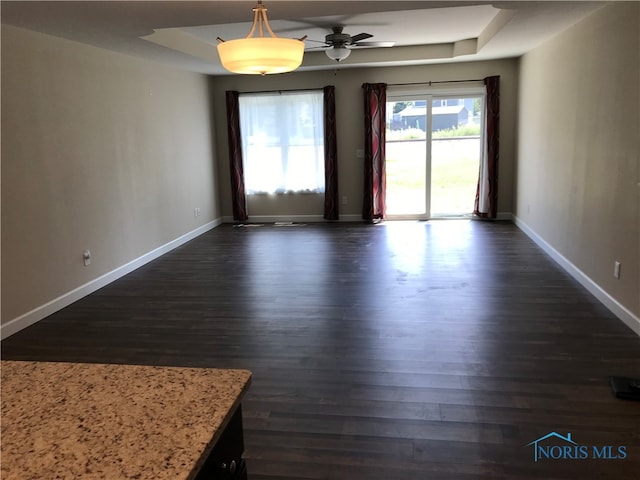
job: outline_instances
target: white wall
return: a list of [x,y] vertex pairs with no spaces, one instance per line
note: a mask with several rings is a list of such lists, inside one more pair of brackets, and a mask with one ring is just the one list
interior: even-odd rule
[[[640,4],[636,2],[615,2],[593,14],[582,22],[521,58],[516,208],[515,212],[520,225],[553,254],[581,281],[640,333],[640,167],[640,53]],[[620,280],[613,277],[614,261],[620,261],[622,265]]]
[[[221,215],[217,203],[212,118],[208,78],[38,33],[2,25],[2,245],[2,326],[17,319],[36,320],[39,313],[51,313],[45,306],[52,302],[63,307],[65,296],[93,282],[135,260],[192,232],[210,226]],[[93,253],[90,266],[83,266],[82,253],[87,248]],[[198,217],[193,216],[196,207],[201,209]]]
[[[364,148],[363,95],[361,85],[366,82],[370,83],[381,82],[392,84],[419,82],[479,79],[493,75],[501,75],[500,163],[499,172],[498,212],[510,217],[512,211],[516,140],[518,69],[517,58],[497,61],[458,63],[434,65],[376,68],[340,68],[334,71],[300,72],[269,76],[221,76],[212,79],[214,96],[216,135],[217,139],[222,215],[229,222],[232,218],[226,121],[225,90],[234,90],[244,92],[273,90],[321,88],[326,85],[336,85],[336,102],[339,191],[340,197],[347,196],[348,204],[340,206],[340,215],[343,220],[362,220],[363,172],[363,160],[356,157],[356,150]],[[320,195],[289,195],[253,196],[248,198],[248,209],[250,220],[254,218],[279,216],[283,219],[310,216],[322,217],[323,200]]]

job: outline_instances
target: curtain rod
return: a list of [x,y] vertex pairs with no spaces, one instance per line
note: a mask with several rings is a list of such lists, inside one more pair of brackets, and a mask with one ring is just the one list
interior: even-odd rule
[[431,86],[435,84],[459,83],[478,82],[482,82],[484,79],[467,79],[465,80],[459,80],[439,81],[417,82],[404,83],[388,84],[388,86],[411,86],[424,85]]
[[[386,84],[391,87],[399,86],[413,86],[424,85],[431,86],[437,84],[459,83],[480,82],[484,79],[467,79],[465,80],[434,81],[422,82],[396,83],[392,84]],[[293,89],[279,89],[273,90],[253,91],[239,92],[239,94],[255,94],[278,93],[296,92],[315,91],[322,91],[324,87],[319,87],[317,88]]]
[[317,88],[295,89],[281,89],[273,90],[255,91],[239,92],[239,94],[260,94],[273,93],[277,93],[282,94],[280,93],[294,92],[317,91],[322,91],[324,87]]

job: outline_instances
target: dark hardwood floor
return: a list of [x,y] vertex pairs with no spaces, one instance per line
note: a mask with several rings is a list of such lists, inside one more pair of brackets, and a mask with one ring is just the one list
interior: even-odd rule
[[[608,375],[640,376],[640,339],[509,222],[434,221],[406,223],[244,227],[221,226],[2,342],[2,358],[251,369],[253,384],[243,404],[247,463],[250,480],[283,479],[621,479],[640,479],[640,403],[615,399],[608,384]],[[626,446],[626,459],[535,459],[531,442],[551,432],[570,436],[578,444],[589,448]],[[569,443],[550,438],[545,444],[564,448]]]

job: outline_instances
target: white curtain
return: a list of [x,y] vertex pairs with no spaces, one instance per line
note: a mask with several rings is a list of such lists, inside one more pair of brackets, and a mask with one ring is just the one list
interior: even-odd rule
[[239,94],[240,126],[242,142],[246,194],[298,192],[324,192],[324,143],[323,120],[323,91],[292,92],[255,94]]
[[488,106],[486,89],[485,85],[485,93],[483,96],[483,100],[481,120],[481,153],[479,175],[477,198],[477,202],[478,206],[477,210],[481,213],[486,214],[490,211],[490,193],[489,172],[489,168],[488,164],[489,160],[489,142],[487,136],[487,122]]

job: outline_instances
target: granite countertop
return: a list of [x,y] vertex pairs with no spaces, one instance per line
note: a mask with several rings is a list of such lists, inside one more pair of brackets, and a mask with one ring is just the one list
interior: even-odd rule
[[0,476],[3,480],[56,479],[188,479],[193,477],[222,432],[250,383],[251,373],[245,370],[38,362],[1,361],[1,463]]

